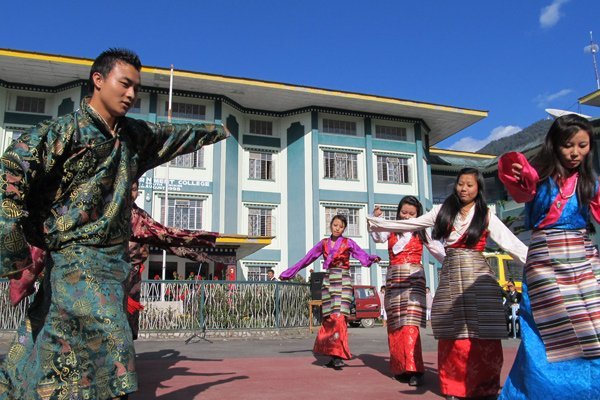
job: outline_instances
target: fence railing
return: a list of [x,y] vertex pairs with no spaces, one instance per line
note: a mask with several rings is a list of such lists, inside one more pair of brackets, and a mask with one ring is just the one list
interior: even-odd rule
[[[145,307],[140,313],[140,333],[167,332],[191,332],[221,330],[275,329],[305,327],[309,325],[309,317],[308,302],[310,298],[309,285],[300,283],[284,282],[210,281],[143,281],[141,288],[141,304]],[[25,300],[15,307],[10,304],[8,298],[8,281],[0,279],[0,331],[15,331],[24,319],[29,299]]]

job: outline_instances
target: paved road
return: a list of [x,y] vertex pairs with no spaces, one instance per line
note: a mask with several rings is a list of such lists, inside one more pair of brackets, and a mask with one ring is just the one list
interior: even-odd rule
[[[322,367],[327,359],[313,356],[311,351],[316,333],[289,337],[238,339],[216,339],[206,340],[194,338],[186,344],[186,338],[165,340],[141,340],[136,342],[137,362],[140,384],[140,392],[130,396],[131,400],[159,399],[164,400],[203,399],[254,399],[273,400],[277,399],[336,398],[347,400],[370,398],[379,400],[390,399],[440,399],[437,378],[437,345],[429,328],[421,333],[426,371],[426,386],[413,388],[392,379],[388,367],[389,359],[385,329],[379,326],[370,329],[360,328],[349,328],[349,344],[354,357],[341,372]],[[502,380],[504,380],[513,361],[519,341],[512,339],[503,341],[505,358]],[[6,354],[7,340],[3,338],[0,342],[0,354]]]

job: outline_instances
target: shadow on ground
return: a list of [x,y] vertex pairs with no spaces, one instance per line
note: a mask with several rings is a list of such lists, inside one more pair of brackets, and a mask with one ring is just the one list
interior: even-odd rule
[[[248,376],[241,375],[235,376],[236,372],[202,373],[192,372],[190,368],[179,366],[174,368],[175,364],[190,362],[222,362],[222,359],[193,358],[182,356],[179,351],[168,349],[152,352],[145,352],[136,356],[136,361],[139,383],[139,391],[129,396],[131,400],[153,399],[168,400],[193,399],[201,393],[212,387],[239,380],[249,379]],[[199,384],[186,385],[195,381],[194,377],[220,377],[229,376]],[[178,387],[173,392],[157,395],[159,388],[162,392],[170,387]],[[176,378],[178,384],[164,384]],[[182,388],[181,382],[185,382]]]
[[[430,392],[441,396],[438,383],[438,373],[436,368],[434,368],[433,364],[425,361],[424,364],[425,370],[424,377],[425,385],[417,387],[412,387],[405,383],[397,382],[401,389],[399,392],[405,394],[416,394],[421,395]],[[389,377],[394,380],[393,376],[390,370],[389,363],[389,356],[381,356],[369,354],[361,354],[356,357],[357,359],[361,360],[365,367],[368,367],[379,372],[383,375]]]

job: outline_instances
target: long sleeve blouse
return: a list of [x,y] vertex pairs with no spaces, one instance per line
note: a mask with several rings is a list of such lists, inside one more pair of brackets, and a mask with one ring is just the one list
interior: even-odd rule
[[[445,256],[445,250],[443,244],[437,240],[433,240],[428,232],[426,231],[427,242],[423,243],[433,256],[441,263]],[[405,247],[411,239],[413,234],[410,232],[404,232],[402,233],[397,233],[398,239],[392,248],[392,252],[396,255],[403,251]],[[388,241],[392,233],[384,231],[378,232],[374,231],[370,232],[371,238],[377,243],[384,243]]]
[[[291,267],[286,270],[280,275],[280,279],[289,279],[294,277],[301,269],[305,268],[323,255],[324,257],[329,256],[325,259],[324,270],[331,266],[341,266],[349,269],[349,261],[351,256],[359,261],[363,266],[368,267],[380,258],[376,255],[371,255],[366,252],[355,242],[349,238],[339,237],[336,241],[332,241],[331,238],[319,241],[303,258]],[[324,248],[328,245],[328,249]],[[342,243],[345,241],[345,245]]]
[[[583,229],[587,227],[591,214],[597,222],[600,222],[600,193],[597,186],[595,195],[588,207],[581,207],[578,196],[576,194],[578,178],[577,172],[560,181],[550,177],[542,181],[534,167],[530,164],[523,154],[515,152],[509,152],[500,157],[498,165],[498,177],[504,184],[512,198],[517,202],[526,203],[525,210],[525,226],[530,229]],[[511,166],[516,163],[523,166],[519,180],[515,179]]]
[[[369,232],[375,232],[389,231],[398,232],[410,232],[433,227],[442,205],[437,205],[429,212],[419,217],[405,220],[386,220],[382,218],[372,217],[367,217]],[[526,259],[527,252],[527,248],[499,219],[496,215],[488,210],[488,229],[490,233],[490,238],[500,246],[504,250],[524,264]],[[451,246],[456,243],[465,235],[474,215],[475,207],[472,207],[467,216],[464,217],[459,213],[453,221],[453,228],[445,241],[445,246]]]

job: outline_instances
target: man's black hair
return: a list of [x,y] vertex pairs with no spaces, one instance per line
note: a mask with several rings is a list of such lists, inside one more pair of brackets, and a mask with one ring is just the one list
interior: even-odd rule
[[130,50],[121,48],[109,48],[109,49],[101,53],[95,60],[91,68],[88,83],[88,89],[90,94],[93,94],[94,90],[94,85],[92,77],[95,72],[99,73],[105,78],[113,68],[116,62],[121,62],[132,65],[136,70],[141,71],[142,64],[137,54]]

